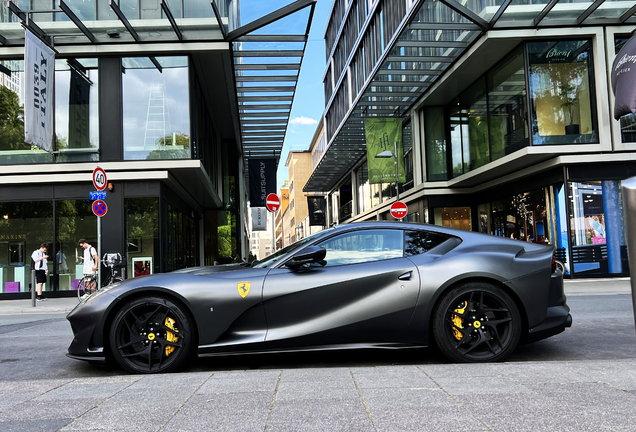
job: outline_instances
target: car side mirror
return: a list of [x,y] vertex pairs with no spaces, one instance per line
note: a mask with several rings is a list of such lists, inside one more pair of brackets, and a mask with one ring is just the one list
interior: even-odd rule
[[324,259],[327,251],[323,247],[319,246],[309,246],[286,263],[286,267],[296,267],[305,264],[315,263]]

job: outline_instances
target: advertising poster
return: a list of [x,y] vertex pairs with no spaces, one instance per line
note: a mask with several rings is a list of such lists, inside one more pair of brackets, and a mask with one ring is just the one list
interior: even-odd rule
[[386,151],[394,152],[395,146],[395,142],[397,142],[397,150],[399,182],[404,184],[406,180],[403,156],[402,137],[402,118],[374,118],[364,120],[367,149],[367,159],[369,180],[371,184],[388,183],[395,183],[396,178],[395,167],[395,161],[393,157],[381,158],[377,158],[376,156]]

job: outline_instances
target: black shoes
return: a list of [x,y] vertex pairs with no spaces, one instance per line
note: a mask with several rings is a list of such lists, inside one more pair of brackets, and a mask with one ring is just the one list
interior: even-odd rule
[[37,296],[36,299],[36,301],[47,301],[47,298],[45,298],[41,296]]

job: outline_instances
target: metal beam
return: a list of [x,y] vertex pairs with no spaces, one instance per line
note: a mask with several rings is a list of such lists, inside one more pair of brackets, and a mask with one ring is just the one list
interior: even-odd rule
[[479,26],[473,23],[459,23],[439,22],[434,23],[413,23],[409,24],[409,30],[464,30],[468,31],[473,30],[478,30],[481,28]]
[[402,62],[425,63],[451,63],[456,59],[451,57],[445,56],[402,56],[404,57],[396,56],[390,56],[386,58],[388,62]]
[[265,26],[303,9],[313,4],[318,0],[297,0],[297,1],[277,10],[250,23],[240,27],[232,31],[227,34],[227,40],[231,42],[241,37],[257,30]]
[[272,112],[262,113],[241,113],[240,115],[241,119],[246,118],[268,118],[285,117],[289,117],[290,114],[289,111],[270,111]]
[[283,104],[261,105],[239,105],[239,110],[269,110],[286,109],[291,110],[291,103],[289,104]]
[[14,14],[22,21],[22,25],[34,34],[45,42],[53,51],[57,52],[51,45],[51,37],[46,34],[36,23],[29,19],[27,15],[10,0],[8,4],[10,11]]
[[171,25],[179,40],[181,41],[183,40],[183,36],[180,30],[179,29],[177,24],[166,2],[166,0],[160,0],[160,4],[162,9],[169,21]]
[[505,11],[512,2],[512,0],[504,0],[504,1],[501,5],[498,10],[495,14],[491,19],[489,23],[489,28],[492,29],[504,13]]
[[278,101],[289,101],[289,102],[293,101],[293,95],[287,96],[239,96],[238,99],[239,102],[261,102]]
[[211,6],[215,15],[217,22],[225,40],[227,37],[227,31],[223,25],[222,20],[219,9],[218,8],[215,2],[215,0],[211,0]]
[[461,4],[453,0],[438,0],[442,3],[474,23],[478,26],[484,31],[488,30],[489,26],[488,22],[472,11]]
[[162,67],[155,57],[148,57],[149,59],[155,66],[159,71],[161,74],[162,72]]
[[245,93],[266,92],[295,92],[295,86],[259,86],[257,87],[237,87],[237,93]]
[[5,65],[0,64],[0,73],[3,73],[9,76],[11,76],[11,70],[4,66]]
[[634,6],[624,13],[623,13],[619,19],[620,23],[623,23],[631,17],[636,13],[636,5],[634,5]]
[[468,46],[468,42],[460,41],[417,41],[403,40],[398,42],[394,45],[397,47],[411,47],[434,48],[464,48]]
[[377,72],[376,76],[382,75],[395,76],[411,76],[415,75],[426,76],[431,76],[429,75],[437,76],[443,73],[443,70],[437,70],[417,69],[413,70],[401,69],[382,69]]
[[117,4],[115,0],[109,0],[109,4],[112,9],[129,32],[135,41],[139,43],[140,39],[137,33],[123,13]]
[[581,24],[599,7],[606,1],[604,0],[595,0],[577,19],[577,24]]
[[81,20],[70,8],[63,0],[58,0],[58,6],[67,16],[80,30],[92,43],[96,43],[97,40],[90,30],[87,29]]
[[240,64],[234,64],[235,70],[300,70],[300,64],[247,64],[244,63]]
[[266,50],[235,50],[234,53],[234,57],[302,57],[305,52],[302,50],[280,50],[276,51]]
[[235,78],[237,82],[296,82],[298,78],[298,75],[290,75],[288,76],[236,76]]
[[539,14],[534,20],[533,23],[534,27],[537,27],[539,24],[545,17],[556,5],[559,1],[560,0],[550,0],[550,1],[543,9]]
[[237,41],[242,42],[307,42],[307,35],[247,35],[242,37]]
[[0,44],[4,45],[8,44],[7,43],[6,37],[5,39],[4,37],[0,35]]

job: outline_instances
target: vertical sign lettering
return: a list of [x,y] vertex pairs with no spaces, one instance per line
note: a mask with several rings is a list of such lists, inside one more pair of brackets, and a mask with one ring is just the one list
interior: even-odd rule
[[24,112],[25,118],[25,142],[31,144],[52,153],[53,124],[52,95],[55,57],[53,51],[29,31],[25,29],[25,79],[26,83]]

